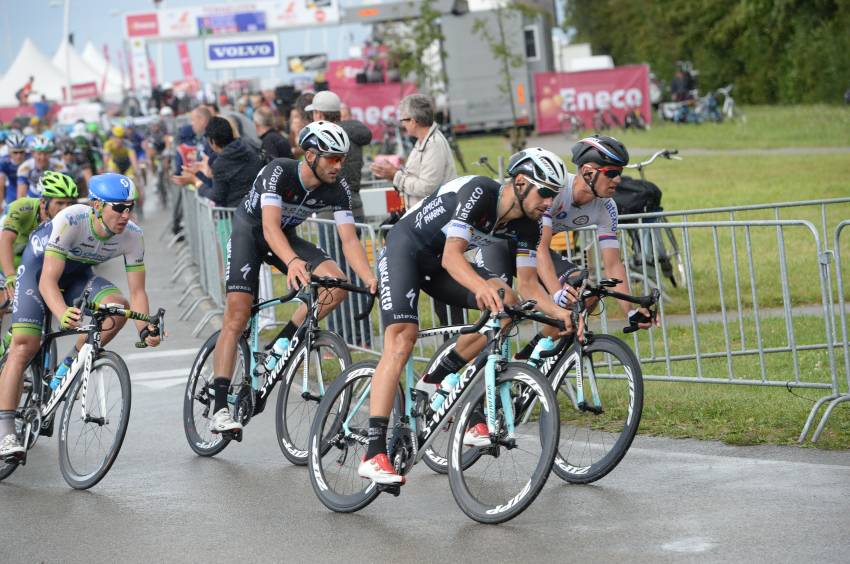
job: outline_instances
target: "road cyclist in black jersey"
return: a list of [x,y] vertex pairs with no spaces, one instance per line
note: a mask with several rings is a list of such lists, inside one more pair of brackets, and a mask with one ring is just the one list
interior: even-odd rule
[[[594,135],[580,140],[571,148],[571,159],[577,168],[577,175],[568,175],[568,182],[555,200],[551,209],[544,215],[538,253],[538,271],[540,279],[555,302],[564,307],[575,301],[575,290],[565,282],[570,273],[577,271],[579,267],[549,249],[553,233],[572,230],[585,225],[597,225],[597,237],[606,278],[620,280],[613,290],[622,294],[630,294],[630,289],[617,237],[617,209],[612,197],[621,180],[622,171],[629,161],[629,154],[625,146],[616,138],[602,135]],[[625,300],[617,300],[630,325],[645,329],[658,322],[646,308],[634,308],[633,304]],[[542,335],[555,335],[548,326],[517,354],[517,358],[527,358]],[[485,260],[489,258],[484,250]]]
[[[365,250],[357,237],[351,205],[351,192],[346,180],[338,176],[351,144],[343,128],[331,122],[317,121],[306,125],[299,134],[299,145],[305,152],[302,162],[284,158],[272,160],[260,171],[251,189],[234,215],[232,233],[227,250],[226,287],[227,296],[223,324],[215,349],[213,390],[214,406],[209,426],[212,433],[235,433],[242,430],[242,425],[234,419],[228,407],[227,398],[235,363],[237,341],[245,330],[253,302],[258,290],[259,270],[262,262],[270,263],[286,275],[289,288],[299,288],[310,283],[311,274],[322,277],[346,278],[339,267],[324,251],[296,235],[295,228],[315,212],[328,209],[333,211],[343,253],[350,266],[373,293],[377,291],[377,280],[369,265]],[[307,316],[307,308],[302,304],[277,338],[290,340]],[[346,297],[347,291],[334,287],[322,305],[317,318],[324,318]]]
[[[503,184],[483,176],[467,176],[450,181],[409,211],[390,231],[378,267],[381,290],[380,305],[385,332],[384,348],[371,384],[368,450],[357,471],[360,476],[385,485],[403,485],[405,478],[396,472],[387,455],[386,435],[389,418],[400,375],[412,351],[418,332],[418,301],[420,289],[450,305],[499,312],[504,311],[500,291],[504,291],[505,303],[518,303],[518,298],[508,285],[512,275],[469,263],[463,253],[468,249],[508,241],[518,275],[519,291],[525,299],[536,300],[541,311],[568,324],[570,320],[569,312],[557,306],[538,281],[535,258],[540,232],[540,220],[565,182],[567,168],[559,157],[541,148],[530,148],[512,156],[508,168],[509,179]],[[444,376],[458,371],[486,346],[486,338],[473,333],[459,338],[457,348],[444,359]],[[491,438],[482,412],[480,419],[471,423],[463,444],[470,446],[489,446]]]

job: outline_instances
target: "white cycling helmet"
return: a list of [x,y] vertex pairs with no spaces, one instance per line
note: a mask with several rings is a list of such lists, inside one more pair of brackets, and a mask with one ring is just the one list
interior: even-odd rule
[[551,151],[538,147],[526,149],[515,154],[509,160],[507,171],[510,177],[514,178],[519,174],[523,174],[533,181],[558,191],[567,184],[567,170],[564,161]]
[[307,151],[313,149],[317,150],[319,154],[345,155],[349,152],[350,146],[350,142],[347,134],[340,126],[334,123],[326,121],[317,121],[309,124],[302,129],[299,134],[299,145],[303,151]]

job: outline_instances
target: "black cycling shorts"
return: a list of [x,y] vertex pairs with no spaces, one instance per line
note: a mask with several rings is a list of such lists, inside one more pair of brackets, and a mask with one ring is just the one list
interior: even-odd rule
[[[233,217],[233,226],[231,236],[228,242],[225,277],[226,281],[226,292],[242,292],[257,295],[259,286],[259,270],[262,262],[272,265],[285,274],[289,271],[286,266],[270,249],[263,236],[262,225],[255,225],[236,213]],[[324,262],[332,259],[322,250],[311,243],[297,236],[294,229],[283,231],[294,252],[307,263],[310,269],[314,269]]]
[[[502,241],[480,248],[475,255],[475,261],[478,266],[485,266],[492,271],[506,274],[505,281],[510,285],[512,280],[516,275],[516,266],[515,255],[508,241],[500,242]],[[575,264],[559,253],[549,248],[550,256],[554,265],[556,276],[560,278],[563,275],[578,268]]]
[[[385,327],[395,323],[418,323],[418,302],[421,289],[434,298],[452,306],[473,309],[478,309],[474,294],[451,277],[441,265],[441,256],[435,255],[431,250],[417,248],[411,237],[407,237],[403,226],[397,224],[388,235],[385,248],[379,259],[377,271],[380,291],[380,312],[382,321]],[[473,268],[484,279],[505,278],[491,269],[473,264]]]

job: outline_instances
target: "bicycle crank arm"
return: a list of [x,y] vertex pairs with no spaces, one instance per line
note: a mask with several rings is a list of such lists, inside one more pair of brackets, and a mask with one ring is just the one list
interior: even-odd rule
[[220,434],[225,438],[230,439],[241,443],[243,435],[241,430],[237,431],[226,431]]
[[584,401],[583,401],[578,404],[579,411],[590,412],[597,415],[600,415],[604,413],[604,409],[600,406],[593,406]]
[[322,400],[321,396],[317,396],[312,394],[306,391],[301,394],[302,399],[315,402],[318,403]]

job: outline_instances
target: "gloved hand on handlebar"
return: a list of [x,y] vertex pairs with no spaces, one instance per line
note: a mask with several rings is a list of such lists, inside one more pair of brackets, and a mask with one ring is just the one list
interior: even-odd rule
[[78,307],[68,306],[65,310],[60,319],[60,325],[61,329],[71,329],[80,327],[81,315],[81,311]]
[[147,346],[151,347],[155,347],[159,345],[161,341],[161,336],[159,328],[151,324],[147,324],[139,333],[140,341],[144,341]]

